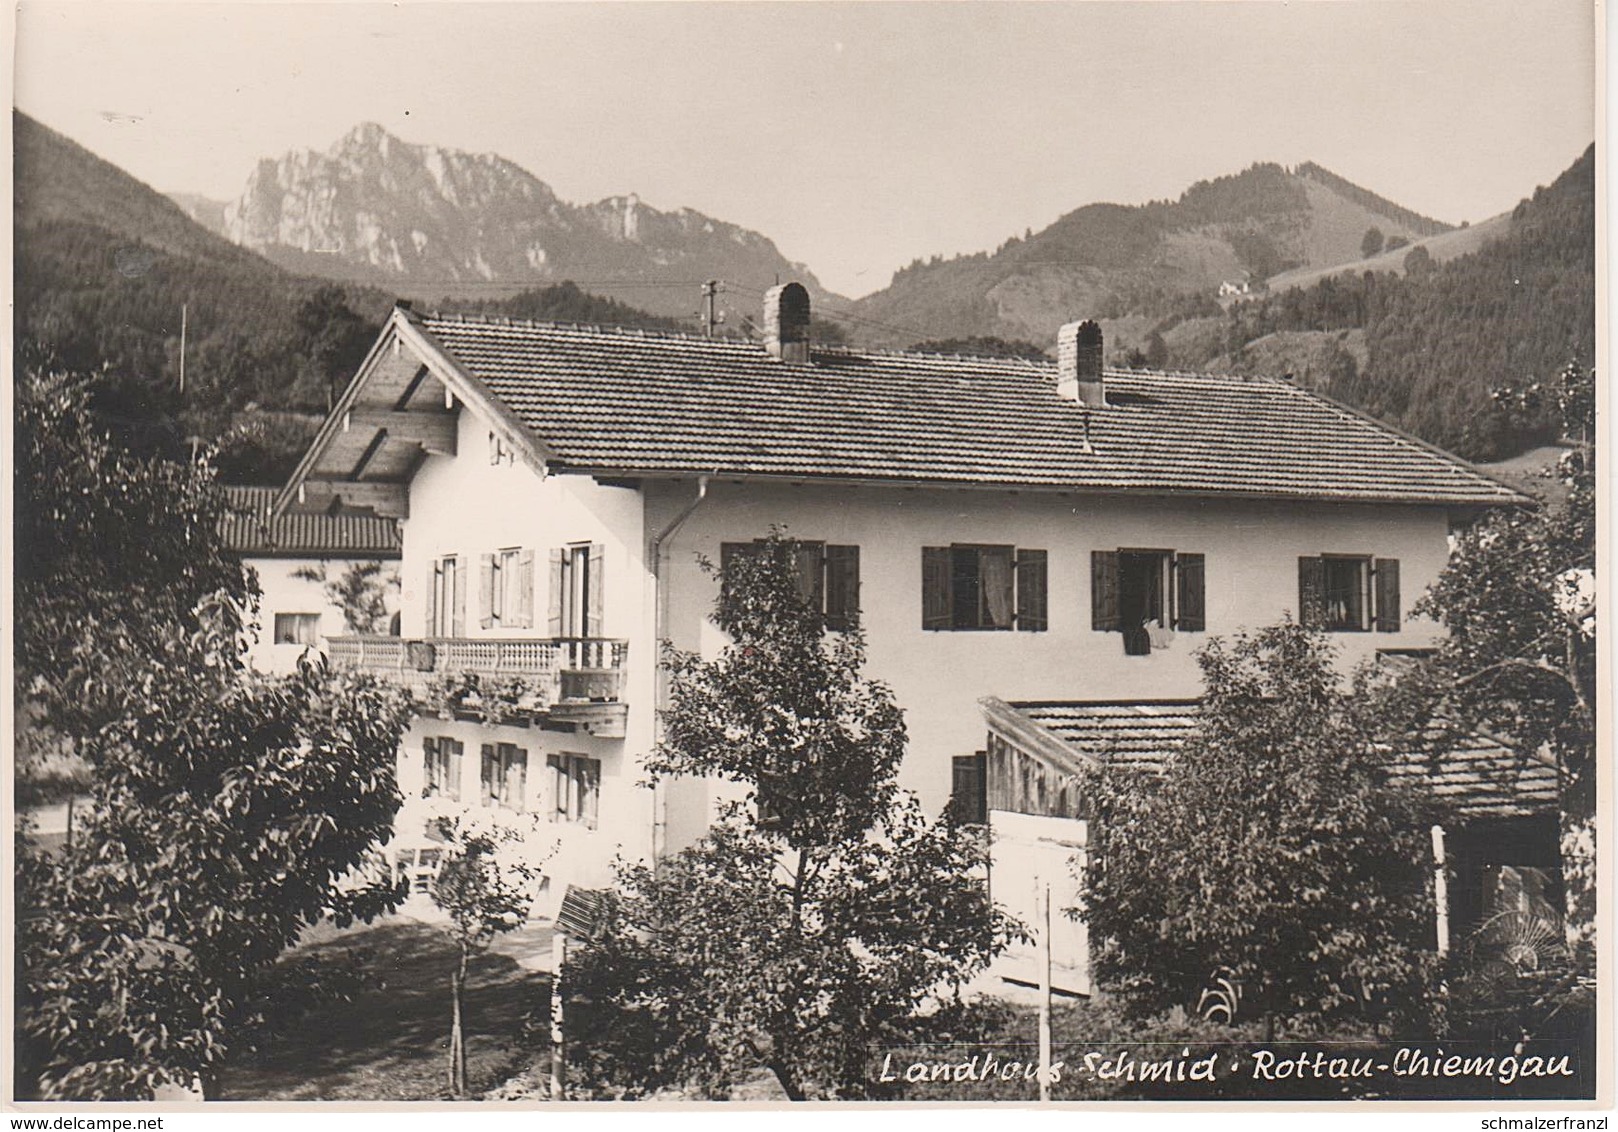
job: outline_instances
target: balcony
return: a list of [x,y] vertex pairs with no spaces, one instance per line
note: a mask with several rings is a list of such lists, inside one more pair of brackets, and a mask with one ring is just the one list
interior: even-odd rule
[[482,694],[499,695],[502,689],[515,691],[500,703],[505,714],[612,738],[624,737],[628,708],[621,698],[627,641],[599,638],[514,639],[456,638],[408,638],[374,636],[340,636],[327,638],[329,659],[334,668],[365,672],[404,685],[420,700],[425,700],[430,688],[466,674],[477,678],[480,689],[458,701],[470,713],[482,707]]

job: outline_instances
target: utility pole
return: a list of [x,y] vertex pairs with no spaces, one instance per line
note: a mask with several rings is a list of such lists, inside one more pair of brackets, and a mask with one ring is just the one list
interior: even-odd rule
[[179,364],[179,390],[182,394],[185,389],[185,364],[188,304],[182,304],[182,319]]
[[1049,1102],[1051,1097],[1052,1031],[1052,951],[1051,928],[1051,894],[1049,882],[1040,877],[1036,894],[1036,928],[1039,939],[1038,967],[1039,971],[1039,1002],[1038,1025],[1039,1055],[1039,1098],[1041,1102]]
[[712,279],[702,283],[702,292],[704,304],[702,315],[706,336],[713,337],[717,326],[723,324],[724,316],[716,312],[716,303],[717,297],[721,292],[721,281]]

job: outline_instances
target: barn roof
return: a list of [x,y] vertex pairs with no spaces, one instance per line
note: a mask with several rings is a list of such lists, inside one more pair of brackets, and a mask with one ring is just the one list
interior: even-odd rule
[[223,487],[228,506],[220,529],[227,550],[243,557],[311,557],[399,559],[402,539],[394,519],[351,513],[327,514],[290,512],[272,516],[272,507],[280,489],[269,487],[232,485]]
[[[1005,710],[1056,738],[1082,760],[1094,764],[1108,761],[1147,771],[1157,772],[1198,729],[1201,708],[1197,700],[1144,700],[1136,701],[1058,701],[985,704],[992,726],[996,711]],[[1426,787],[1435,805],[1462,819],[1524,816],[1554,810],[1559,796],[1555,764],[1539,757],[1522,758],[1505,744],[1488,736],[1472,733],[1442,753],[1412,752],[1402,757],[1394,768],[1394,780]]]

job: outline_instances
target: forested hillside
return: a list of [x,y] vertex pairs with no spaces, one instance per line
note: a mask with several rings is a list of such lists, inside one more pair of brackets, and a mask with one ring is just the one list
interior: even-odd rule
[[[16,371],[39,365],[100,376],[93,391],[96,410],[123,443],[138,451],[182,455],[194,441],[218,443],[225,477],[241,482],[279,483],[308,444],[335,391],[347,381],[377,334],[394,297],[383,292],[294,275],[200,227],[171,200],[25,115],[14,113]],[[499,299],[444,304],[455,309],[526,318],[668,327],[680,325],[563,284]],[[180,388],[181,309],[185,312],[185,389]]]
[[1570,361],[1595,363],[1595,196],[1593,146],[1561,176],[1518,206],[1502,236],[1473,253],[1437,265],[1419,248],[1411,250],[1404,275],[1347,274],[1257,300],[1235,304],[1223,318],[1159,324],[1171,364],[1192,368],[1228,368],[1252,372],[1293,370],[1300,379],[1440,445],[1481,461],[1506,458],[1555,437],[1554,421],[1515,422],[1492,410],[1491,390],[1545,380]]

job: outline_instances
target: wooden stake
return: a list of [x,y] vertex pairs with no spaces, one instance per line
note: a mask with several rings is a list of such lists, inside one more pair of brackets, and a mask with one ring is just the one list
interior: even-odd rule
[[1039,1026],[1039,1067],[1040,1099],[1041,1103],[1050,1102],[1050,1068],[1052,1064],[1052,963],[1050,891],[1049,883],[1041,880],[1037,896],[1036,917],[1039,923],[1040,951],[1038,960],[1040,979]]
[[557,930],[553,936],[552,950],[551,1031],[552,1050],[550,1080],[550,1096],[553,1101],[565,1101],[566,1069],[566,1055],[564,1035],[563,1002],[563,970],[566,962],[567,940],[566,935]]
[[1435,823],[1431,828],[1434,869],[1437,952],[1440,957],[1446,956],[1450,948],[1449,906],[1444,828]]

